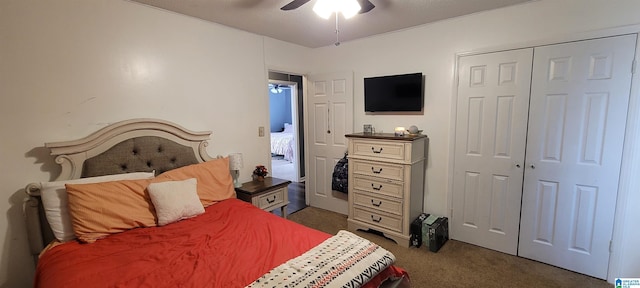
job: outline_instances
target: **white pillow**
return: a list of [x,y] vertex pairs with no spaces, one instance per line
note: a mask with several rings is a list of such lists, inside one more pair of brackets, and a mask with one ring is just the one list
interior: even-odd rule
[[197,193],[197,181],[195,177],[180,181],[171,181],[152,183],[147,187],[151,200],[155,208],[158,219],[158,225],[163,226],[181,220],[193,217],[201,214],[205,212],[204,208]]
[[293,129],[292,124],[288,123],[284,123],[284,128],[283,133],[293,133]]
[[68,200],[65,184],[81,184],[105,182],[112,181],[127,180],[150,179],[154,177],[154,172],[137,172],[130,173],[83,178],[78,179],[49,182],[41,182],[41,197],[46,217],[49,224],[56,239],[62,242],[65,242],[76,238],[69,213]]

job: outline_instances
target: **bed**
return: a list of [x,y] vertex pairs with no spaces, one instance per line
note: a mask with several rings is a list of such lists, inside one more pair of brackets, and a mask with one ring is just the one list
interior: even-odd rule
[[284,123],[284,130],[281,132],[271,132],[271,151],[272,155],[279,155],[283,156],[285,160],[292,162],[294,159],[294,149],[295,145],[293,128],[290,123]]
[[171,122],[153,119],[134,119],[111,124],[82,139],[65,142],[46,143],[62,172],[55,181],[30,183],[25,190],[29,197],[24,206],[27,223],[30,248],[37,264],[34,287],[409,287],[408,275],[403,269],[393,266],[394,256],[374,243],[345,230],[331,235],[298,224],[259,209],[251,204],[236,199],[226,157],[211,157],[206,152],[211,132],[193,132]]

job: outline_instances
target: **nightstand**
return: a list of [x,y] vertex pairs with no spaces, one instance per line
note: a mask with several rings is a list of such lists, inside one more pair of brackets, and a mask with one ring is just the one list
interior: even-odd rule
[[288,186],[292,181],[271,177],[267,177],[262,181],[252,181],[243,183],[241,187],[235,189],[238,199],[248,202],[266,211],[271,211],[278,208],[281,208],[282,217],[286,219],[286,207],[289,203],[288,198]]

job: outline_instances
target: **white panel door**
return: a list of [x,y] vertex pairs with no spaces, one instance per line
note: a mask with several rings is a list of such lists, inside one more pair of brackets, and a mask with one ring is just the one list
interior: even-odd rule
[[547,46],[535,48],[531,94],[523,197],[520,241],[518,255],[603,279],[607,276],[610,243],[614,219],[624,135],[636,39],[635,35],[615,37]]
[[306,188],[311,206],[347,215],[348,211],[348,204],[347,195],[341,192],[333,191],[331,183],[333,170],[336,164],[347,152],[348,145],[345,135],[353,132],[353,72],[342,72],[319,75],[310,75],[309,80],[309,95],[307,103],[308,119],[308,141],[309,145],[308,158],[309,172],[306,177]]
[[532,57],[532,48],[461,57],[459,61],[459,76],[454,163],[453,206],[451,225],[451,238],[503,252],[515,255],[517,251],[522,184],[522,177],[526,138],[526,130],[530,88]]

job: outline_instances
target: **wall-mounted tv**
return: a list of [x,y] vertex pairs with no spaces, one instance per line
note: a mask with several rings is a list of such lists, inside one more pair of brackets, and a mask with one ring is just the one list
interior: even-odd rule
[[364,92],[365,112],[383,112],[422,111],[423,103],[423,77],[422,73],[407,74],[364,78]]

